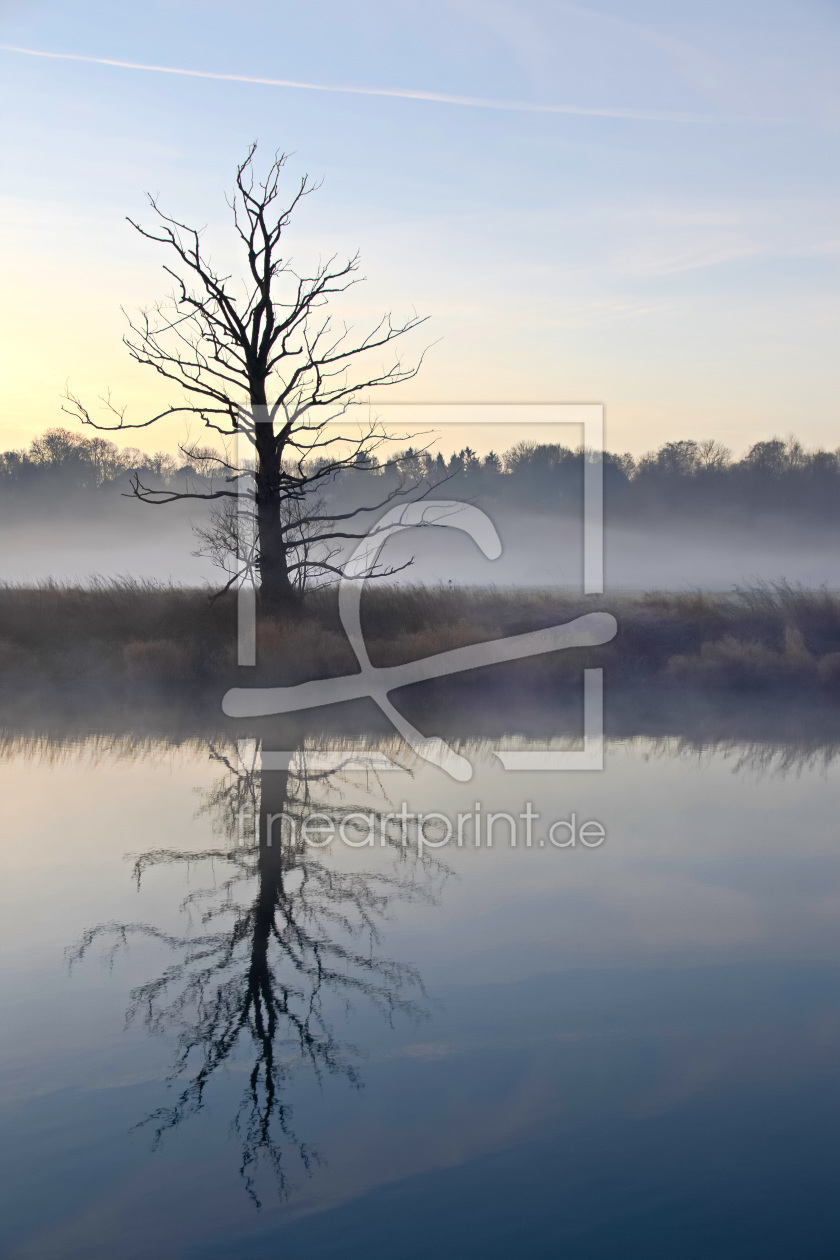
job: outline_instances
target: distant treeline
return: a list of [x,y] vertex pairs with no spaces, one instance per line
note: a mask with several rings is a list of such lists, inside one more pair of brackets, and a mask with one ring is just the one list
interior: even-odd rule
[[[607,508],[620,515],[705,514],[785,514],[840,518],[840,451],[807,450],[795,439],[772,439],[755,443],[743,458],[735,460],[729,450],[716,441],[679,440],[641,457],[604,453],[604,485]],[[592,453],[559,445],[522,441],[501,454],[477,455],[469,446],[448,457],[408,448],[383,465],[373,458],[362,458],[351,476],[359,485],[396,481],[439,484],[455,497],[504,503],[535,510],[576,509],[582,497],[584,460],[592,460]],[[0,504],[24,491],[39,498],[128,489],[135,474],[148,485],[173,485],[195,478],[208,479],[220,476],[210,453],[192,448],[189,459],[178,460],[162,452],[150,455],[135,448],[119,448],[111,441],[56,428],[32,442],[28,450],[8,451],[0,455]]]
[[120,449],[108,439],[80,435],[63,428],[53,428],[34,440],[28,449],[7,451],[0,455],[0,491],[13,491],[22,489],[36,493],[94,491],[123,484],[127,487],[134,472],[167,483],[196,470],[186,461],[178,461],[165,453],[150,455],[132,447]]

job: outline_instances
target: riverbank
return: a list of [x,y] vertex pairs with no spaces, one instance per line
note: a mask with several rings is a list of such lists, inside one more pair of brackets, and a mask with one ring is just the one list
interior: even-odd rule
[[[614,614],[618,628],[614,640],[601,646],[569,649],[472,670],[405,688],[399,702],[417,721],[430,720],[449,729],[460,721],[477,731],[545,729],[567,712],[576,724],[583,668],[603,668],[612,710],[642,714],[650,707],[672,706],[675,700],[702,712],[785,701],[840,712],[840,596],[782,585],[753,587],[720,594],[696,592],[584,597],[553,591],[377,586],[364,591],[361,623],[370,657],[376,666],[393,666],[456,648],[551,627],[598,610]],[[0,587],[0,697],[5,723],[17,725],[30,709],[131,715],[139,710],[216,718],[223,693],[230,687],[292,684],[356,673],[359,667],[339,618],[335,590],[311,594],[297,618],[258,618],[256,669],[236,665],[236,601],[234,593],[213,600],[207,590],[118,582],[79,586]],[[338,711],[346,706],[333,706],[336,727],[346,726]]]

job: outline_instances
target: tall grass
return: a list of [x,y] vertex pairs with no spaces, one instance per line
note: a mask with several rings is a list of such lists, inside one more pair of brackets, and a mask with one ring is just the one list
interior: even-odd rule
[[[611,644],[480,671],[475,686],[487,686],[503,667],[534,687],[579,672],[583,664],[602,665],[616,684],[652,683],[673,688],[752,688],[802,686],[840,693],[840,598],[824,589],[812,590],[780,583],[738,588],[725,595],[696,592],[587,597],[549,590],[374,585],[364,593],[361,619],[373,663],[390,665],[465,644],[521,633],[562,622],[596,608],[615,613],[620,631]],[[48,682],[59,687],[84,686],[112,692],[153,687],[172,695],[184,685],[217,693],[243,676],[236,666],[236,600],[233,592],[214,601],[207,590],[125,580],[93,582],[84,587],[47,583],[32,587],[0,585],[0,693]],[[355,671],[357,664],[340,623],[335,589],[309,595],[300,616],[284,619],[262,617],[257,623],[258,669],[249,678],[287,683]]]

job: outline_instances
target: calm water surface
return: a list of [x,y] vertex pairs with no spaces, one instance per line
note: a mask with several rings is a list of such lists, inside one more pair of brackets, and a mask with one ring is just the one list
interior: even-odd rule
[[[251,752],[203,745],[16,742],[8,743],[2,763],[2,1151],[0,1252],[14,1258],[247,1260],[282,1255],[400,1260],[426,1257],[705,1258],[834,1257],[840,1254],[840,777],[833,761],[733,746],[699,754],[649,740],[610,744],[604,773],[503,775],[488,748],[467,747],[476,776],[461,786],[427,765],[408,773],[326,768],[313,755],[296,757],[291,772],[251,773]],[[549,825],[572,817],[604,828],[603,844],[556,847],[546,841]],[[382,817],[405,809],[441,815],[425,824],[432,842],[462,813],[462,843],[419,849],[416,824]],[[316,848],[299,834],[308,816],[310,841],[343,819],[346,834]],[[487,813],[513,814],[518,844],[502,818],[486,845]],[[480,803],[483,843],[475,845],[475,803]],[[528,847],[523,811],[535,818]]]

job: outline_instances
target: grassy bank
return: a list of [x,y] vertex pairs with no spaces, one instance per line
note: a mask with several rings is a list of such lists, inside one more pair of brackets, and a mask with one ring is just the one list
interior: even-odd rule
[[[387,666],[450,648],[564,622],[583,612],[601,608],[615,613],[619,630],[614,642],[598,648],[569,650],[426,682],[395,693],[397,705],[420,729],[451,740],[493,738],[503,735],[579,737],[582,719],[582,669],[588,665],[605,669],[605,732],[612,737],[675,737],[700,747],[723,742],[809,748],[840,744],[840,598],[826,592],[760,586],[727,594],[654,594],[583,599],[553,592],[378,587],[364,593],[362,621],[373,663]],[[262,620],[258,627],[258,668],[238,669],[235,663],[236,609],[233,597],[211,602],[205,591],[121,583],[87,587],[0,588],[0,733],[62,740],[97,733],[109,738],[228,739],[239,734],[265,738],[272,747],[294,747],[301,739],[392,735],[388,721],[370,699],[314,710],[295,716],[232,722],[221,713],[221,698],[227,687],[293,683],[356,671],[357,665],[338,618],[334,591],[313,596],[297,621]]]
[[[483,694],[513,684],[541,698],[588,666],[602,666],[612,686],[652,685],[674,691],[763,692],[787,688],[840,697],[840,598],[824,590],[810,591],[784,585],[758,586],[725,594],[696,593],[579,597],[553,591],[410,587],[397,588],[378,585],[366,591],[363,601],[363,627],[373,664],[392,665],[456,647],[553,625],[598,608],[615,613],[619,628],[615,641],[603,647],[563,651],[458,676],[458,692]],[[263,618],[257,623],[258,669],[243,671],[236,667],[236,605],[232,595],[213,601],[201,590],[121,582],[78,588],[51,585],[0,588],[0,694],[7,699],[47,687],[119,699],[144,691],[169,697],[198,692],[216,700],[227,686],[267,682],[287,684],[356,671],[356,662],[341,625],[333,589],[311,595],[298,619]],[[426,683],[421,688],[433,692],[440,684]]]

